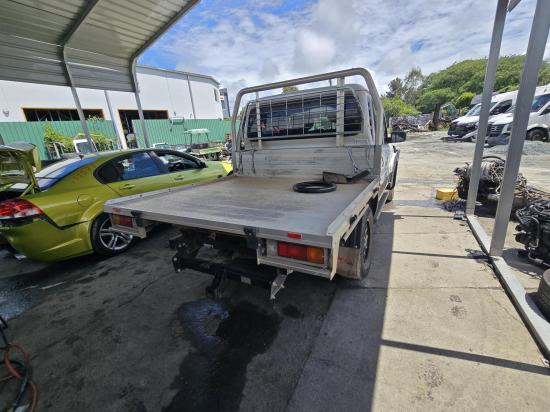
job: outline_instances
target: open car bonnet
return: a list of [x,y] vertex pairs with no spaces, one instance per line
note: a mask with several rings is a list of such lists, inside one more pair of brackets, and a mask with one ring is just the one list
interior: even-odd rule
[[19,183],[28,185],[25,193],[38,191],[39,187],[35,176],[35,172],[39,171],[41,167],[41,163],[38,150],[35,145],[28,143],[15,143],[8,145],[0,145],[0,191],[4,191],[14,184]]

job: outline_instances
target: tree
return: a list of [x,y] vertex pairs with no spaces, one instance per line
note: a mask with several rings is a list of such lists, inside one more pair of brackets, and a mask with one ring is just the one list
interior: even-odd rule
[[[475,94],[482,93],[487,59],[477,59],[475,60],[465,60],[454,64],[442,70],[426,76],[420,89],[420,93],[416,105],[420,110],[424,111],[425,106],[420,107],[419,100],[425,102],[434,96],[421,99],[424,94],[443,89],[450,91],[452,95],[449,101],[457,102],[457,100],[463,93],[468,92]],[[516,55],[511,56],[504,56],[499,59],[496,74],[494,90],[500,92],[518,90],[521,73],[526,56]],[[542,85],[550,83],[550,62],[547,61],[543,63],[539,72],[538,84]]]
[[454,102],[457,108],[461,109],[462,108],[469,107],[471,104],[472,99],[476,96],[473,92],[464,92],[455,99]]
[[411,105],[415,105],[419,94],[420,89],[424,81],[424,76],[421,71],[420,67],[412,67],[408,73],[405,78],[404,85],[404,92],[403,99],[406,103]]
[[441,89],[430,90],[421,94],[418,99],[417,104],[417,108],[423,113],[430,113],[437,109],[441,105],[447,102],[452,101],[456,94],[449,88],[443,88]]
[[391,98],[389,97],[382,97],[382,101],[384,109],[385,114],[387,118],[399,116],[413,115],[420,114],[413,106],[409,105],[402,100],[396,97]]
[[299,91],[298,87],[294,86],[286,86],[282,88],[283,93],[291,93]]
[[403,99],[403,97],[405,90],[405,85],[402,79],[398,77],[395,78],[388,83],[388,92],[386,93],[386,97],[390,98],[394,98]]

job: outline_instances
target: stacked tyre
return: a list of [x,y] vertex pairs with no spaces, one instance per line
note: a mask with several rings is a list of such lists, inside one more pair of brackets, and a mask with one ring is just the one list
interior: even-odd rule
[[537,294],[537,301],[539,308],[550,322],[550,268],[543,273],[539,286]]

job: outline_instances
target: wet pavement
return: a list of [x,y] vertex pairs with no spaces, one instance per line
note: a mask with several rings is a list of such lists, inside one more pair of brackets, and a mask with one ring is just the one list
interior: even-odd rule
[[[9,337],[23,344],[31,354],[34,380],[39,388],[39,411],[241,411],[495,410],[546,410],[550,377],[540,352],[487,264],[466,224],[456,221],[433,198],[435,186],[453,181],[452,169],[462,163],[462,156],[450,162],[447,151],[457,148],[425,137],[402,145],[399,185],[394,203],[387,206],[376,227],[373,269],[365,281],[328,280],[293,273],[273,304],[269,302],[268,291],[230,282],[221,300],[206,299],[205,288],[212,278],[196,271],[173,272],[168,241],[176,232],[164,226],[125,254],[108,259],[91,256],[51,265],[13,260],[0,252],[0,313],[10,318]],[[0,411],[11,392],[6,388],[0,392]]]

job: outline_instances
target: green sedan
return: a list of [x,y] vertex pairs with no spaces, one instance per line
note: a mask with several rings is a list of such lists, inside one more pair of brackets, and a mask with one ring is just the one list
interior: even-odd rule
[[95,252],[104,255],[115,255],[128,249],[133,243],[132,237],[111,230],[111,223],[107,215],[103,213],[103,202],[114,198],[222,178],[232,172],[231,164],[227,162],[206,162],[184,153],[162,149],[142,149],[90,154],[59,162],[38,171],[40,163],[34,145],[17,143],[10,146],[0,146],[0,237],[5,238],[12,248],[29,258],[42,261],[58,261]]

